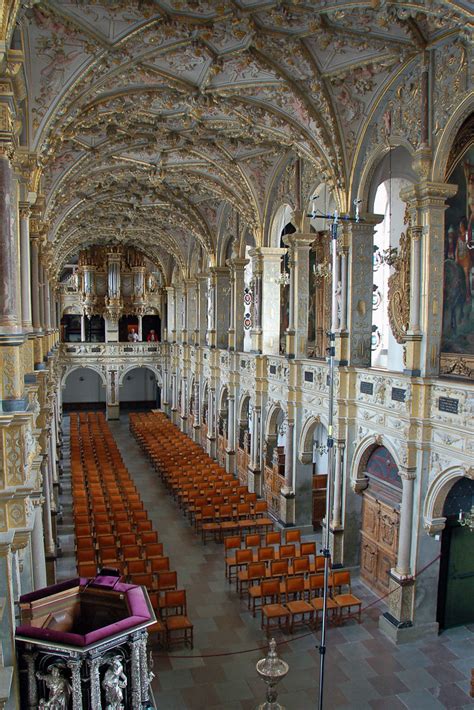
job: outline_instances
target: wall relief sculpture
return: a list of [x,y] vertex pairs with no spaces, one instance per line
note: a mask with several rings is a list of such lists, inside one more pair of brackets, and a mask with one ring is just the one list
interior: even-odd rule
[[388,305],[387,309],[390,326],[395,340],[399,343],[404,343],[409,324],[410,308],[410,258],[411,240],[410,227],[408,227],[405,233],[401,233],[397,257],[390,261],[394,271],[390,276],[388,282]]
[[448,200],[448,207],[445,214],[444,292],[443,323],[441,350],[441,373],[473,378],[474,368],[474,238],[473,231],[474,179],[474,113],[466,121],[457,137],[450,155],[446,177],[448,182],[457,185],[458,189],[456,195]]

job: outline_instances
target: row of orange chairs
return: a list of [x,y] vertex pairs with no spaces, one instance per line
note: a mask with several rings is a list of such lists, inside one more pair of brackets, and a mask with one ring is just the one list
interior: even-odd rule
[[157,617],[156,623],[150,629],[168,646],[175,640],[180,639],[193,647],[193,626],[187,615],[186,591],[178,589],[177,571],[170,570],[169,557],[164,555],[163,544],[158,541],[158,533],[153,529],[136,487],[131,480],[109,428],[102,413],[82,413],[71,416],[71,461],[74,521],[75,525],[78,571],[81,576],[95,576],[98,567],[114,567],[131,583],[146,586]]
[[266,531],[273,528],[273,522],[268,516],[266,501],[258,501],[256,494],[249,491],[207,455],[198,444],[192,441],[167,419],[162,412],[142,414],[138,413],[130,415],[130,430],[146,453],[165,484],[202,537],[204,544],[210,536],[217,541],[224,539],[225,535],[252,530]]

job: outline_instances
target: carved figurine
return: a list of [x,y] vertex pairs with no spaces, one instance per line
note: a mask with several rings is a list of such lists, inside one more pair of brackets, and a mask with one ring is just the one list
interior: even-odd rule
[[40,699],[38,707],[39,710],[67,710],[69,707],[69,700],[71,693],[71,687],[67,679],[61,674],[59,665],[51,665],[48,674],[37,672],[36,677],[40,680],[44,681],[49,691],[49,699]]
[[127,685],[127,678],[123,671],[122,660],[118,655],[110,659],[108,669],[105,674],[102,684],[106,697],[106,710],[124,710],[123,699],[123,690]]

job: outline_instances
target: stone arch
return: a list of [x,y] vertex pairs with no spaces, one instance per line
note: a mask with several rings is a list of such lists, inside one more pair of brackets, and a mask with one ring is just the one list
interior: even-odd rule
[[425,530],[431,535],[439,532],[445,528],[446,519],[443,515],[444,504],[451,489],[456,482],[465,477],[474,480],[474,467],[466,468],[460,465],[456,465],[448,468],[438,474],[431,482],[428,488],[423,507],[423,521]]
[[156,381],[159,387],[162,387],[162,377],[160,369],[156,366],[151,364],[137,364],[135,363],[128,366],[123,369],[119,376],[118,384],[120,387],[123,383],[125,376],[131,371],[135,369],[139,369],[144,368],[148,369],[155,375]]
[[327,422],[324,416],[316,415],[310,415],[305,421],[301,430],[298,446],[298,450],[297,455],[301,463],[310,463],[312,459],[312,444],[314,431],[321,423],[327,430]]
[[79,364],[75,365],[69,365],[65,366],[61,380],[61,388],[65,387],[68,376],[74,371],[80,369],[88,369],[92,370],[98,374],[101,380],[103,386],[106,387],[107,385],[106,373],[101,367],[97,365],[87,364]]
[[280,241],[282,232],[286,225],[289,223],[293,224],[293,208],[286,202],[279,205],[276,209],[271,219],[268,234],[268,246],[278,248],[280,247]]
[[283,415],[284,418],[286,414],[286,411],[283,405],[279,402],[274,402],[276,403],[272,403],[270,408],[268,411],[265,423],[264,434],[265,439],[267,439],[271,436],[277,435],[277,421],[280,411]]
[[[237,412],[237,418],[239,422],[247,418],[247,412],[244,411],[244,406],[246,406],[248,412],[248,408],[250,405],[252,400],[251,395],[248,391],[244,391],[240,396]],[[245,418],[244,416],[245,413]]]
[[380,446],[384,446],[389,452],[393,458],[399,471],[402,466],[399,455],[399,453],[393,444],[388,438],[381,435],[372,434],[364,437],[357,445],[352,460],[350,467],[350,476],[351,486],[355,492],[359,493],[367,487],[368,483],[368,479],[365,472],[368,460],[373,451]]
[[200,421],[208,423],[208,401],[209,383],[206,379],[202,384],[202,388],[201,392],[202,392],[200,403]]
[[474,92],[470,92],[457,107],[447,122],[442,133],[433,158],[432,171],[432,180],[438,182],[445,182],[445,176],[451,148],[462,126],[471,113],[474,111]]
[[228,386],[227,384],[223,384],[221,387],[219,394],[218,405],[218,412],[220,413],[222,410],[224,406],[224,398],[228,399],[229,395],[229,391]]
[[[352,194],[352,199],[359,198],[362,202],[361,206],[364,211],[370,211],[370,200],[377,169],[388,156],[392,152],[399,148],[404,148],[412,159],[415,155],[412,147],[408,141],[400,136],[392,136],[390,146],[386,144],[379,144],[373,150],[365,164],[357,188],[357,194]],[[414,174],[408,178],[412,180],[417,177]],[[408,177],[404,174],[403,177]]]

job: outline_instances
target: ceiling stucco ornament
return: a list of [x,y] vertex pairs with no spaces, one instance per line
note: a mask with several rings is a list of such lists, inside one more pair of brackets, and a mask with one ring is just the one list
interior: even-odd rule
[[[263,234],[273,198],[293,198],[290,175],[277,179],[278,170],[290,154],[301,159],[305,201],[316,182],[325,180],[342,207],[349,202],[348,190],[356,165],[362,165],[367,145],[384,139],[382,112],[377,110],[387,99],[393,103],[392,125],[415,150],[419,116],[418,60],[427,45],[434,49],[448,39],[453,42],[453,62],[460,64],[472,26],[465,3],[434,0],[359,2],[355,5],[338,0],[267,2],[189,0],[89,0],[43,0],[23,4],[20,25],[24,37],[29,143],[37,161],[35,187],[41,171],[41,189],[54,264],[60,263],[96,233],[98,241],[128,243],[134,239],[168,269],[170,258],[183,270],[197,244],[214,260],[219,252],[219,215],[224,205],[240,216],[241,233]],[[0,17],[1,32],[8,33],[12,17]],[[441,128],[446,116],[436,114]]]

